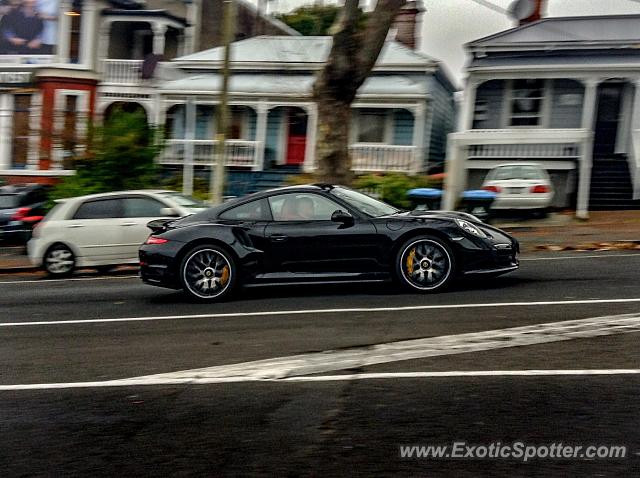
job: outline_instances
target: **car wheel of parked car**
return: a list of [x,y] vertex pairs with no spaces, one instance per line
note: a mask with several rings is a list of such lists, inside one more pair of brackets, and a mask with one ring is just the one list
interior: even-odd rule
[[43,264],[45,269],[50,276],[61,277],[71,275],[75,267],[75,256],[68,246],[61,244],[55,244],[48,249],[44,256]]
[[220,301],[231,293],[237,280],[237,272],[234,260],[229,253],[217,246],[211,245],[200,245],[188,252],[181,263],[180,276],[184,291],[192,298],[202,301]]
[[423,236],[410,239],[400,248],[396,262],[396,273],[402,284],[411,290],[423,292],[431,292],[443,289],[449,285],[454,278],[455,262],[453,253],[448,245],[440,239],[429,236]]

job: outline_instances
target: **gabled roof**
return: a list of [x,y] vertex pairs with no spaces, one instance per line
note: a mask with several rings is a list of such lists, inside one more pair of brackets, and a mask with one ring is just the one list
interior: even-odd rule
[[[319,64],[324,63],[329,53],[332,42],[332,37],[326,36],[300,36],[296,37],[284,36],[260,36],[233,43],[232,60],[235,63],[279,64]],[[401,65],[406,66],[436,66],[436,60],[424,54],[416,52],[395,41],[390,41],[385,44],[377,64],[379,66]],[[174,62],[188,64],[219,63],[223,61],[224,48],[218,47],[174,59]]]
[[532,45],[569,43],[574,44],[601,44],[640,43],[640,15],[608,15],[606,16],[557,17],[550,17],[473,41],[467,44],[467,48],[471,49],[509,47],[517,48]]

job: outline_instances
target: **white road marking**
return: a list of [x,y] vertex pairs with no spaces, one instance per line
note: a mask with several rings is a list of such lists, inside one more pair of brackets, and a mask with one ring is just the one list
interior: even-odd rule
[[98,277],[67,278],[65,279],[46,279],[46,278],[35,280],[24,280],[4,281],[0,281],[0,284],[44,284],[60,282],[88,281],[107,280],[130,279],[139,278],[139,276],[137,275],[133,275],[129,276]]
[[139,380],[156,380],[245,377],[282,379],[287,377],[326,373],[331,371],[353,369],[386,363],[458,354],[549,343],[570,340],[640,332],[640,314],[621,315],[530,325],[526,326],[402,341],[362,347],[356,347],[345,350],[335,350],[211,367],[164,374],[159,374],[135,378]]
[[640,314],[628,314],[518,327],[394,342],[342,350],[334,350],[190,370],[97,382],[1,385],[0,391],[69,388],[110,387],[180,384],[196,384],[284,380],[295,381],[328,381],[381,378],[416,378],[470,376],[549,375],[601,375],[640,374],[639,369],[569,370],[550,370],[451,372],[425,372],[354,374],[323,376],[314,375],[340,370],[348,370],[386,363],[531,345],[640,332]]
[[586,259],[609,258],[618,258],[635,257],[640,258],[640,253],[630,253],[628,254],[613,254],[591,255],[577,256],[573,255],[569,256],[551,257],[547,257],[529,258],[531,257],[520,258],[521,262],[549,261],[562,260],[579,260]]
[[398,312],[432,310],[491,308],[532,307],[547,306],[593,305],[602,304],[633,303],[640,303],[640,298],[623,298],[621,299],[595,299],[552,301],[518,302],[488,303],[454,304],[411,306],[389,307],[318,309],[242,312],[161,316],[132,317],[126,318],[80,319],[52,321],[2,322],[0,327],[55,326],[81,324],[117,323],[196,319],[208,319],[275,316],[328,314],[361,313]]
[[5,385],[0,385],[0,391],[41,390],[87,388],[126,387],[149,386],[178,385],[199,385],[229,383],[260,382],[282,383],[293,382],[325,382],[334,381],[412,379],[484,377],[535,377],[558,376],[599,376],[640,375],[640,369],[577,369],[575,370],[527,370],[471,371],[427,372],[371,373],[290,377],[282,379],[245,377],[215,378],[148,380],[128,379],[107,381],[33,384]]

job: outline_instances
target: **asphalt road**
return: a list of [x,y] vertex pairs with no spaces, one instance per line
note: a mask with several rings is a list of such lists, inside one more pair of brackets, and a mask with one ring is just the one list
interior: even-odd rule
[[[251,289],[240,292],[235,300],[216,305],[190,304],[179,293],[145,286],[127,272],[109,276],[83,275],[72,280],[48,281],[37,275],[0,275],[0,476],[402,476],[636,476],[640,475],[640,417],[637,400],[640,389],[640,254],[615,252],[524,256],[521,271],[498,279],[466,282],[445,293],[427,296],[403,293],[383,285]],[[401,459],[401,445],[447,445],[457,441],[489,446],[492,442],[529,444],[620,445],[628,447],[625,459],[534,459],[525,464],[515,459]]]

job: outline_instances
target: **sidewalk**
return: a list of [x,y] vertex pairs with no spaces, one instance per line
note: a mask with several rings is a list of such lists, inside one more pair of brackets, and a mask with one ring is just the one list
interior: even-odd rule
[[[591,213],[591,218],[587,221],[576,220],[571,213],[555,213],[544,219],[537,219],[518,221],[507,219],[499,219],[493,222],[494,225],[510,233],[520,241],[522,252],[574,250],[579,251],[608,250],[616,249],[629,250],[640,250],[640,211],[600,211]],[[30,264],[24,247],[8,247],[0,246],[0,273],[23,272],[36,270]]]
[[586,221],[576,219],[572,213],[560,213],[552,214],[546,219],[516,222],[505,220],[496,220],[494,225],[510,233],[521,242],[522,252],[545,251],[574,250],[580,251],[622,249],[627,250],[640,250],[640,211],[597,211],[590,213],[590,219]]

